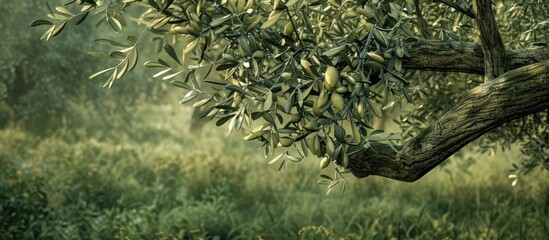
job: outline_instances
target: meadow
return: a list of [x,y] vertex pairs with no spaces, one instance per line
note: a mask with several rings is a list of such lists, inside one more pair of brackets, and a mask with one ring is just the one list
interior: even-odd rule
[[209,123],[197,131],[192,131],[191,109],[179,105],[173,99],[154,104],[141,104],[129,117],[115,116],[106,121],[89,110],[78,126],[64,127],[47,134],[35,134],[20,127],[10,126],[0,131],[0,239],[547,239],[549,235],[549,176],[544,172],[534,172],[523,178],[513,187],[506,171],[519,156],[518,151],[498,152],[493,156],[473,154],[469,149],[464,149],[447,164],[414,183],[402,183],[377,177],[358,179],[348,176],[346,192],[340,194],[339,187],[326,196],[326,185],[316,184],[321,173],[332,174],[318,169],[318,158],[309,158],[300,163],[290,165],[281,173],[267,163],[258,144],[242,141],[243,132],[227,135],[227,130]]

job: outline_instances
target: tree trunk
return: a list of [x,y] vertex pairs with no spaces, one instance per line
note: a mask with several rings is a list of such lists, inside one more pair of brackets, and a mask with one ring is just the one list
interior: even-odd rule
[[[412,182],[418,179],[445,160],[454,153],[475,139],[498,126],[511,120],[544,110],[549,108],[549,61],[544,61],[510,71],[491,81],[473,89],[452,109],[406,144],[397,148],[400,152],[396,152],[387,145],[376,144],[366,151],[350,156],[349,166],[353,174],[357,177],[365,177],[371,175],[377,175],[401,181]],[[449,60],[457,56],[448,56]],[[481,56],[479,64],[483,62]]]

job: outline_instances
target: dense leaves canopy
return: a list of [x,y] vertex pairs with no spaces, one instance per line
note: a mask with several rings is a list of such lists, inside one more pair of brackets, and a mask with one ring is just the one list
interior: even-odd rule
[[[49,7],[49,20],[36,20],[31,26],[49,25],[42,38],[47,40],[58,35],[70,23],[80,24],[90,16],[100,16],[99,24],[108,24],[115,31],[123,31],[130,22],[143,26],[143,32],[133,32],[120,39],[95,39],[96,43],[110,45],[113,50],[107,53],[89,52],[93,55],[111,58],[118,62],[111,67],[96,73],[90,77],[107,76],[105,86],[110,87],[138,64],[139,55],[138,47],[147,48],[154,46],[161,58],[143,63],[147,67],[157,69],[156,76],[188,91],[181,103],[193,102],[199,118],[215,118],[218,126],[226,124],[230,132],[246,128],[246,140],[262,141],[266,155],[273,155],[272,163],[279,164],[279,169],[284,169],[286,161],[299,161],[310,154],[320,157],[322,168],[334,162],[338,178],[348,167],[350,155],[372,148],[372,145],[384,144],[398,152],[398,143],[414,136],[460,100],[464,93],[483,82],[479,77],[458,73],[437,73],[423,72],[416,74],[416,70],[403,64],[410,55],[411,47],[422,38],[466,42],[479,41],[470,1],[430,1],[424,4],[417,1],[263,0],[158,0],[138,1],[72,0],[59,7]],[[502,37],[508,48],[545,47],[547,43],[549,23],[546,19],[549,7],[540,1],[497,2],[495,7]],[[483,138],[480,145],[486,150],[493,148],[496,142],[503,139],[503,147],[519,140],[525,143],[524,152],[532,158],[524,165],[529,169],[542,163],[549,169],[547,145],[548,126],[547,113],[539,113],[507,125]],[[404,111],[395,121],[404,129],[401,134],[384,134],[375,124],[379,119],[392,118],[395,109]],[[274,154],[277,147],[284,149],[282,154]]]

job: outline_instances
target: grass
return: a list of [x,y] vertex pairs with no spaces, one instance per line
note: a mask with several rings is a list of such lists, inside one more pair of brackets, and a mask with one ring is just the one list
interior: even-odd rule
[[0,233],[0,239],[547,239],[549,235],[549,176],[543,172],[526,176],[513,188],[504,171],[518,155],[514,152],[498,153],[493,157],[477,154],[467,149],[451,159],[444,168],[438,168],[414,184],[396,182],[381,178],[349,179],[346,193],[333,192],[326,197],[325,185],[315,184],[322,172],[318,169],[318,159],[310,158],[298,164],[290,164],[285,172],[276,172],[276,166],[268,166],[257,143],[243,142],[239,134],[226,135],[226,130],[207,125],[199,132],[190,131],[190,110],[179,106],[166,104],[158,106],[144,105],[137,110],[134,122],[105,122],[102,128],[81,126],[77,128],[63,129],[49,136],[36,136],[16,127],[0,130]]

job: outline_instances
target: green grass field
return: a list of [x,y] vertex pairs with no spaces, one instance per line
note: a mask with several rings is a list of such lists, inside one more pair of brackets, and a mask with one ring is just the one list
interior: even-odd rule
[[[152,106],[144,105],[138,109],[133,122],[94,122],[102,128],[83,127],[59,130],[49,136],[36,136],[16,127],[0,130],[0,239],[549,239],[549,174],[536,171],[524,178],[513,188],[506,170],[519,154],[514,152],[498,152],[495,156],[473,155],[465,149],[445,166],[434,170],[416,183],[401,183],[377,177],[356,180],[349,174],[345,193],[341,194],[338,187],[326,197],[326,186],[315,183],[321,173],[332,174],[318,170],[318,159],[309,158],[298,164],[289,164],[285,172],[276,172],[276,166],[269,166],[258,144],[241,140],[242,133],[227,135],[226,129],[209,124],[197,132],[190,132],[190,108],[167,104]],[[87,121],[102,121],[95,117]]]

